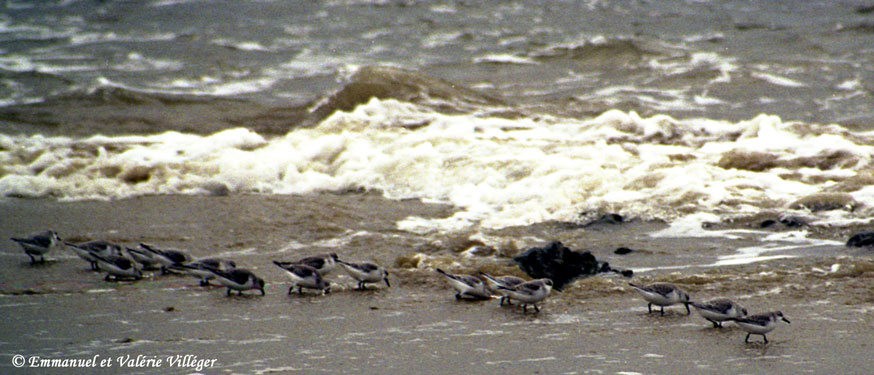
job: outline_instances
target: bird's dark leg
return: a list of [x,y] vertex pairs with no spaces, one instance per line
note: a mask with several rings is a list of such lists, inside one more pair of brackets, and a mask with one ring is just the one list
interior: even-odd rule
[[456,299],[459,300],[462,298],[460,293],[457,293],[455,296]]
[[231,289],[229,286],[227,289],[227,294],[225,295],[230,296],[231,296]]
[[691,311],[689,307],[689,304],[685,304],[685,307],[687,311],[687,315],[690,315],[691,313]]
[[540,312],[540,311],[539,307],[535,304],[533,304],[534,307],[536,312]]
[[264,289],[262,288],[260,289],[262,296],[265,296],[266,294]]
[[299,295],[303,295],[302,288],[302,286],[298,286],[298,291]]
[[718,322],[714,320],[710,320],[713,324],[714,328],[720,328],[722,327],[721,323],[718,323]]
[[648,313],[651,314],[652,312],[652,303],[648,303]]
[[288,295],[291,295],[292,294],[294,289],[294,285],[293,285],[289,288],[288,293]]
[[238,296],[242,296],[243,293],[242,290],[238,290]]
[[748,341],[751,334],[752,333],[748,333],[745,339],[745,343],[746,343],[750,342]]
[[110,280],[110,276],[111,275],[107,274],[104,279],[105,281],[109,282]]
[[504,302],[505,302],[506,296],[502,296],[499,301],[499,306],[503,306]]
[[35,264],[35,259],[32,255],[28,254],[26,254],[30,257],[31,261],[31,265]]
[[527,312],[527,306],[529,305],[525,304],[522,304],[523,309],[523,313]]
[[768,341],[765,334],[762,334],[764,341],[765,345],[766,343],[767,345]]
[[364,290],[365,288],[364,282],[362,281],[361,280],[358,284],[358,289],[360,290]]
[[202,279],[201,278],[200,285],[201,286],[206,286],[210,285],[208,280]]
[[661,306],[661,314],[663,317],[664,313],[664,306]]

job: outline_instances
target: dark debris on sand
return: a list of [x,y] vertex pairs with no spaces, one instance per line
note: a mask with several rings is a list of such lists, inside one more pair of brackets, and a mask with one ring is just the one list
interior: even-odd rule
[[630,278],[633,272],[629,270],[613,270],[608,263],[599,261],[588,251],[582,252],[573,251],[558,241],[555,241],[542,248],[534,247],[517,256],[513,259],[526,274],[533,278],[548,278],[552,280],[554,289],[561,290],[564,286],[578,278],[606,272],[614,272]]
[[874,247],[874,232],[862,232],[854,235],[849,238],[846,245],[849,247]]

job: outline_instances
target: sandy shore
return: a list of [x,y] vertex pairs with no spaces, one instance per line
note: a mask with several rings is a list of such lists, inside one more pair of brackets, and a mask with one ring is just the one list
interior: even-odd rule
[[[154,196],[110,202],[57,202],[49,200],[8,200],[0,202],[3,211],[0,235],[4,238],[53,228],[71,242],[102,238],[132,245],[142,241],[190,250],[195,256],[218,255],[232,257],[267,280],[267,296],[226,297],[223,289],[197,287],[197,280],[176,276],[151,275],[139,282],[108,283],[69,251],[53,252],[47,264],[33,266],[12,240],[0,247],[0,309],[5,321],[0,327],[0,373],[81,373],[215,374],[410,373],[446,374],[462,372],[524,374],[639,374],[712,373],[726,374],[869,373],[874,347],[874,264],[871,250],[825,247],[790,258],[737,266],[668,268],[690,257],[702,261],[752,240],[663,239],[647,240],[653,224],[627,225],[617,229],[585,229],[545,225],[504,230],[511,236],[559,239],[575,248],[585,248],[619,266],[648,267],[668,265],[665,270],[641,273],[635,281],[674,281],[699,298],[729,295],[756,312],[780,308],[792,322],[768,334],[769,344],[742,342],[746,334],[731,324],[718,330],[696,315],[686,316],[683,307],[669,308],[665,317],[646,314],[646,304],[627,287],[627,279],[615,276],[588,278],[551,297],[540,314],[525,314],[513,307],[498,307],[497,301],[457,302],[445,282],[427,269],[405,269],[399,261],[417,253],[429,253],[431,263],[465,270],[481,267],[487,262],[454,255],[452,239],[400,231],[394,223],[409,216],[446,217],[454,211],[449,207],[412,201],[390,201],[373,194],[350,193],[301,196]],[[390,266],[392,287],[361,292],[352,290],[353,281],[343,274],[329,276],[338,284],[331,295],[287,296],[288,280],[270,261],[333,249],[347,259],[371,259]],[[39,359],[94,361],[94,368],[38,368]],[[610,256],[609,249],[622,245],[646,249],[625,257]],[[504,263],[492,261],[491,270],[513,270]],[[708,248],[711,253],[694,258],[694,248]],[[12,367],[19,354],[27,362],[23,368]]]

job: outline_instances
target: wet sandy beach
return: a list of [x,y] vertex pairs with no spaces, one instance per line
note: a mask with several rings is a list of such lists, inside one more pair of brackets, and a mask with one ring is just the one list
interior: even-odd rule
[[[51,252],[47,264],[33,266],[13,241],[4,240],[0,253],[0,311],[5,318],[0,328],[0,372],[12,374],[78,373],[209,374],[399,373],[626,374],[720,373],[725,374],[869,373],[874,347],[874,263],[871,250],[825,245],[790,251],[791,257],[731,266],[707,266],[737,248],[757,244],[763,234],[740,238],[653,238],[650,234],[666,227],[658,223],[633,223],[604,228],[548,224],[490,232],[483,236],[500,239],[494,256],[466,256],[460,251],[483,241],[467,234],[452,236],[399,230],[396,223],[409,216],[447,217],[453,208],[416,201],[391,201],[369,192],[296,196],[154,196],[108,202],[58,202],[51,200],[3,200],[2,238],[50,229],[75,242],[101,238],[131,245],[144,242],[185,249],[195,256],[219,255],[231,258],[267,280],[266,296],[226,297],[224,289],[197,286],[197,279],[153,274],[138,282],[107,282],[68,250]],[[477,302],[455,301],[453,290],[430,269],[436,265],[460,272],[519,273],[504,255],[556,239],[575,249],[587,250],[616,266],[637,269],[634,282],[671,281],[685,288],[695,300],[728,295],[756,313],[779,308],[792,322],[769,333],[767,346],[756,335],[745,345],[745,333],[730,323],[721,330],[679,306],[669,307],[665,316],[647,314],[645,302],[627,286],[628,279],[617,276],[597,276],[579,281],[547,300],[540,314],[524,314],[516,307],[499,307],[497,300]],[[353,280],[339,271],[328,278],[338,284],[330,295],[287,296],[288,280],[270,260],[287,259],[333,250],[346,260],[374,260],[389,267],[392,288],[355,292]],[[16,355],[46,359],[98,359],[96,368],[13,368]],[[611,254],[620,245],[640,250],[624,256]],[[109,360],[111,367],[99,367],[99,360]]]

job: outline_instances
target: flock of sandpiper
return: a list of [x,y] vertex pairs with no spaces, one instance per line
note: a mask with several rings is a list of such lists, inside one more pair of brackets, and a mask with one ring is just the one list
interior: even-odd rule
[[[218,258],[194,259],[184,251],[160,248],[141,243],[138,248],[129,248],[100,239],[77,244],[63,241],[54,231],[47,231],[28,237],[11,239],[20,244],[33,263],[45,261],[44,255],[54,247],[67,246],[83,259],[89,262],[93,270],[106,272],[105,280],[142,279],[142,269],[160,269],[162,273],[183,273],[199,278],[202,286],[209,285],[210,280],[216,280],[227,288],[227,296],[235,289],[239,294],[247,290],[258,290],[264,295],[265,282],[249,270],[237,267],[233,260]],[[655,283],[643,286],[629,283],[647,301],[649,314],[653,305],[659,306],[662,316],[666,306],[684,303],[688,316],[691,312],[689,305],[693,306],[703,318],[711,322],[714,327],[722,327],[723,322],[732,321],[747,333],[745,343],[754,334],[763,336],[764,343],[768,343],[766,334],[776,328],[780,320],[790,323],[780,311],[749,315],[746,309],[728,298],[718,298],[701,303],[693,302],[687,293],[671,283]],[[527,281],[516,276],[493,276],[482,272],[479,276],[451,274],[437,268],[437,272],[445,277],[451,286],[457,290],[455,298],[490,299],[496,294],[500,296],[499,306],[517,300],[525,313],[529,305],[539,312],[538,304],[549,296],[553,285],[552,280],[546,278]],[[325,294],[330,293],[331,283],[324,277],[340,264],[351,277],[358,281],[358,289],[365,289],[367,283],[383,282],[390,288],[387,269],[372,262],[349,262],[342,260],[334,253],[306,257],[295,261],[273,261],[277,266],[285,270],[292,282],[287,294],[292,294],[296,287],[301,295],[304,288],[319,290]]]

